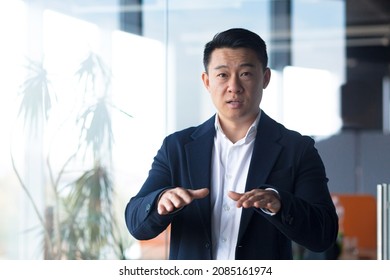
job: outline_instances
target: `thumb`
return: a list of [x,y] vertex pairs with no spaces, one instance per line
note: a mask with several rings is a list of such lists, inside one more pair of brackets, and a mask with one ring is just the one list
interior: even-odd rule
[[228,195],[232,200],[237,201],[242,197],[242,194],[232,191],[230,191],[229,190]]
[[192,199],[200,199],[206,197],[209,193],[209,189],[207,188],[204,188],[200,189],[192,190],[190,189],[188,190],[190,195],[191,195]]

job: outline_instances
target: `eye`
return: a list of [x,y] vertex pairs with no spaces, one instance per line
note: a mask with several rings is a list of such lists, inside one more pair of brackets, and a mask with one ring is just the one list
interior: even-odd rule
[[244,80],[250,80],[252,78],[253,74],[252,72],[243,72],[240,74],[240,78]]
[[242,72],[240,76],[243,77],[248,77],[252,75],[252,73],[250,72],[243,72],[243,74]]
[[217,74],[217,77],[222,78],[226,78],[227,76],[227,74],[225,73],[221,73]]

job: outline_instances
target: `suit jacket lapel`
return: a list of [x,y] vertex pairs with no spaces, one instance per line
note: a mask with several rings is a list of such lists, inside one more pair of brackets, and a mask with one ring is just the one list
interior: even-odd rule
[[[280,136],[279,132],[275,127],[272,120],[263,112],[261,116],[257,131],[251,162],[248,173],[248,176],[246,184],[246,191],[248,191],[257,188],[266,183],[266,181],[281,150],[281,146],[276,141]],[[243,209],[238,240],[240,241],[247,228],[247,227],[254,212],[252,209]]]

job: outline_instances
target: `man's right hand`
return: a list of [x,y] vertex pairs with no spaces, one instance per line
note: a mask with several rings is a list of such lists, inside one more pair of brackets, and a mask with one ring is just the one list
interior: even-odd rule
[[191,203],[195,199],[200,199],[206,197],[209,193],[209,188],[204,188],[195,190],[182,188],[183,187],[177,187],[172,189],[166,190],[161,196],[158,202],[157,210],[160,215],[166,215]]

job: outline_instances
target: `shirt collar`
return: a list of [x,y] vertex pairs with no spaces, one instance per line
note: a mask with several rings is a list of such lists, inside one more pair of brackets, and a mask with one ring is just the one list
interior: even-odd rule
[[[245,143],[247,143],[253,140],[256,136],[257,128],[261,115],[261,110],[260,110],[255,120],[250,127],[247,132],[245,137],[243,138],[245,141]],[[218,113],[217,112],[215,119],[215,127],[216,131],[220,133],[224,136],[225,136],[219,121]]]

